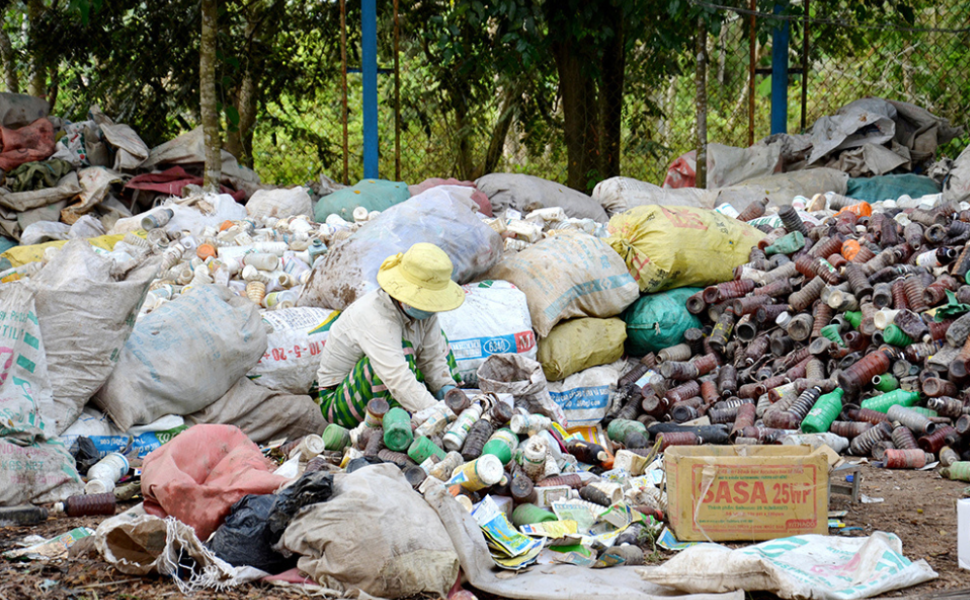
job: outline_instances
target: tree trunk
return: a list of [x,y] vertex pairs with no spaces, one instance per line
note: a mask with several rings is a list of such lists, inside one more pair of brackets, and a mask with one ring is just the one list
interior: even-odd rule
[[697,24],[696,47],[696,67],[695,71],[696,87],[695,105],[697,121],[696,132],[697,137],[696,164],[695,171],[696,175],[695,186],[700,189],[706,189],[707,185],[707,101],[706,78],[707,65],[706,48],[706,30],[702,18],[698,17]]
[[43,0],[27,0],[27,13],[31,40],[31,46],[33,50],[31,58],[31,75],[28,94],[42,98],[46,96],[46,72],[40,52],[36,47],[43,43],[38,38],[39,23],[44,10]]
[[221,144],[216,92],[216,51],[218,16],[217,0],[201,0],[201,14],[202,26],[200,50],[200,110],[204,133],[205,147],[204,190],[214,192],[218,192],[221,178]]
[[594,81],[585,73],[583,59],[572,41],[555,42],[552,47],[558,71],[564,118],[564,140],[567,151],[567,186],[585,192],[589,178],[596,167],[596,110]]
[[[5,29],[0,25],[0,58],[3,62],[6,90],[11,93],[20,93],[20,88],[17,71],[15,56],[9,37]],[[5,11],[0,12],[0,19],[4,16]]]
[[481,169],[473,173],[473,178],[476,179],[495,170],[503,154],[509,130],[514,119],[515,107],[521,99],[523,88],[523,83],[513,83],[505,90],[500,108],[499,116],[493,128],[488,149]]
[[625,37],[622,10],[617,7],[610,7],[614,34],[606,45],[601,64],[602,75],[599,88],[600,122],[601,133],[599,178],[604,179],[620,175],[622,118],[625,63]]

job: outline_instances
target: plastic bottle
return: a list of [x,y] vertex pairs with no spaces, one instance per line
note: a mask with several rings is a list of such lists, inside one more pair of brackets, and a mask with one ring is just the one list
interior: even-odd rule
[[607,433],[610,440],[622,443],[628,447],[645,447],[649,436],[645,426],[638,421],[616,419],[609,424]]
[[440,402],[435,405],[419,412],[415,414],[415,419],[420,425],[414,430],[414,435],[430,437],[445,431],[449,423],[454,422],[457,418],[453,411],[442,402]]
[[447,392],[443,401],[456,415],[459,415],[471,406],[471,401],[467,395],[462,390],[455,388]]
[[403,452],[407,450],[413,440],[410,416],[403,408],[396,407],[389,410],[385,415],[383,419],[384,441],[385,446],[392,451]]
[[944,467],[940,471],[941,476],[954,480],[966,481],[970,482],[970,462],[966,461],[961,461],[959,462],[955,462],[948,467]]
[[493,432],[493,427],[490,421],[486,419],[480,419],[473,424],[468,433],[461,451],[462,456],[468,461],[473,460],[481,455],[486,444]]
[[49,514],[46,508],[29,505],[22,506],[0,507],[0,527],[11,525],[31,525],[41,523],[47,520]]
[[485,455],[460,467],[460,471],[464,479],[461,483],[462,487],[470,491],[475,491],[489,487],[500,482],[504,474],[504,470],[500,461],[497,457],[490,455]]
[[902,389],[899,389],[862,401],[861,408],[869,409],[883,413],[887,413],[889,408],[894,405],[900,405],[910,407],[916,404],[919,399],[919,392],[910,392]]
[[114,493],[108,493],[85,495],[77,495],[69,497],[65,500],[54,504],[54,511],[61,513],[69,517],[73,517],[97,515],[114,515],[116,510],[116,498]]
[[429,470],[429,475],[443,481],[451,479],[455,470],[465,462],[460,454],[456,452],[450,452]]
[[365,423],[371,427],[382,427],[383,418],[390,408],[388,402],[381,398],[373,398],[367,403],[365,415]]
[[447,451],[457,451],[461,449],[468,434],[471,428],[481,417],[483,409],[480,403],[475,403],[464,410],[449,430],[443,437],[443,442],[444,446]]
[[433,455],[442,460],[446,459],[446,453],[437,446],[433,441],[428,438],[423,436],[415,437],[407,449],[407,455],[415,462],[419,464],[423,462]]
[[542,415],[533,414],[527,415],[516,414],[510,420],[510,426],[513,432],[517,434],[533,434],[543,430],[549,429],[552,425],[551,419]]
[[510,487],[510,493],[516,504],[531,503],[535,503],[537,499],[537,495],[533,481],[526,475],[519,473],[513,477]]
[[337,424],[331,424],[326,427],[322,436],[326,450],[339,451],[351,444],[350,431],[343,427]]
[[839,415],[842,410],[842,399],[844,392],[841,388],[837,388],[831,392],[820,396],[801,424],[801,430],[806,433],[819,433],[828,431],[831,424]]
[[522,464],[525,474],[534,481],[538,481],[544,478],[547,449],[545,440],[537,436],[532,436],[526,442],[523,448]]
[[130,466],[126,457],[119,453],[109,453],[107,456],[90,468],[87,475],[88,481],[85,487],[85,494],[99,494],[113,491],[117,482],[128,473]]
[[580,462],[592,465],[599,465],[609,460],[609,455],[603,447],[597,444],[583,440],[571,440],[567,442],[567,451],[572,455]]
[[546,522],[557,521],[558,517],[554,513],[541,508],[534,504],[525,503],[520,505],[515,508],[512,514],[512,523],[517,527],[524,525]]
[[505,428],[494,431],[483,447],[482,454],[489,454],[494,455],[500,459],[503,465],[507,465],[512,459],[512,454],[517,447],[519,442],[518,437],[510,430]]

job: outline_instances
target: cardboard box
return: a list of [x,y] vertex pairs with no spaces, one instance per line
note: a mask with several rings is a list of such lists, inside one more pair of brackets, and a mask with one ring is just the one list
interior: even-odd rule
[[825,453],[815,452],[808,446],[780,446],[671,446],[664,453],[668,500],[668,519],[676,537],[682,541],[745,541],[766,540],[802,534],[828,534],[828,463]]

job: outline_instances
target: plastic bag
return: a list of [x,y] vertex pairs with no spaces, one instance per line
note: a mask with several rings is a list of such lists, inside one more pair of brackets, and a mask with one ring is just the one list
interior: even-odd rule
[[562,207],[568,217],[580,219],[589,218],[604,224],[608,218],[601,206],[587,195],[560,183],[525,174],[493,173],[479,178],[476,182],[477,187],[487,195],[495,212],[501,213],[510,208],[526,213],[539,208]]
[[941,190],[939,184],[929,177],[908,173],[897,175],[885,175],[874,177],[852,178],[848,180],[846,195],[852,198],[872,203],[884,200],[896,200],[905,194],[915,199],[926,195],[939,194]]
[[555,325],[562,320],[575,317],[609,318],[617,315],[638,298],[637,285],[618,254],[603,241],[588,235],[577,233],[567,233],[545,239],[515,254],[506,257],[487,274],[488,278],[508,281],[514,284],[526,294],[533,326],[540,337],[548,336]]
[[376,597],[393,599],[428,592],[444,597],[457,579],[460,564],[450,538],[436,515],[420,495],[416,494],[399,469],[393,465],[382,464],[365,467],[349,474],[339,474],[334,477],[335,494],[329,501],[300,512],[287,527],[280,542],[281,546],[300,555],[299,568],[325,587],[344,592],[359,590]]
[[608,241],[612,248],[622,256],[642,292],[655,292],[685,286],[705,286],[732,280],[734,268],[748,261],[751,248],[765,236],[762,232],[751,226],[710,210],[682,207],[641,206],[613,217],[610,221],[609,230],[612,236]]
[[687,329],[701,326],[701,320],[686,309],[686,298],[702,290],[698,288],[680,288],[671,291],[648,295],[643,297],[626,310],[622,317],[626,324],[626,351],[631,356],[640,357],[680,343]]
[[467,283],[490,269],[501,258],[502,242],[500,235],[474,215],[477,205],[449,191],[449,186],[439,186],[386,210],[318,260],[298,302],[298,306],[327,307],[342,311],[356,299],[378,288],[376,277],[380,266],[387,257],[405,252],[415,243],[426,242],[437,245],[449,255],[454,267],[452,279],[459,283]]
[[305,188],[298,187],[290,189],[282,188],[271,190],[258,190],[248,200],[245,207],[248,214],[253,217],[266,216],[281,218],[303,215],[313,218],[312,201]]
[[329,215],[335,214],[347,221],[353,222],[353,212],[356,207],[364,207],[369,211],[384,211],[406,200],[412,196],[406,183],[374,179],[365,179],[360,181],[354,186],[336,191],[320,199],[314,209],[314,217],[316,222],[323,223]]
[[935,579],[937,575],[923,559],[911,563],[902,553],[902,541],[893,534],[874,532],[870,537],[851,537],[806,535],[777,539],[733,550],[718,544],[701,544],[688,548],[658,568],[639,570],[644,580],[691,593],[719,593],[740,589],[748,592],[767,591],[787,600],[809,598],[821,600],[854,600],[873,597]]
[[547,388],[547,381],[543,373],[541,365],[535,361],[518,354],[497,354],[488,358],[478,370],[479,388],[485,392],[504,393],[513,394],[516,408],[523,408],[530,413],[543,414],[567,428],[568,423],[560,407],[552,401]]
[[329,332],[340,313],[329,309],[302,307],[260,312],[263,321],[273,329],[267,336],[267,350],[247,375],[258,385],[295,394],[306,394],[310,389],[320,363],[320,354],[329,336]]
[[296,566],[297,556],[286,557],[271,548],[279,539],[282,532],[275,534],[270,530],[269,521],[270,514],[277,501],[275,493],[264,495],[247,495],[233,505],[230,513],[208,541],[206,545],[217,557],[236,567],[250,566],[272,574],[280,573]]
[[89,405],[82,412],[75,422],[66,429],[57,439],[70,449],[82,436],[92,442],[99,456],[103,457],[112,452],[122,452],[129,448],[142,458],[169,441],[186,428],[185,420],[179,415],[167,415],[149,424],[134,427],[126,432],[119,430],[105,414]]
[[135,424],[148,423],[166,414],[190,414],[206,407],[220,398],[257,363],[267,348],[266,333],[256,305],[220,286],[198,286],[150,313],[137,322],[117,362],[117,366],[95,397],[95,403],[125,431]]
[[579,427],[589,427],[599,424],[609,409],[611,393],[627,366],[627,361],[621,359],[613,363],[586,369],[573,374],[560,381],[548,383],[549,394],[555,403],[560,406],[571,429]]
[[476,386],[478,369],[490,355],[510,353],[521,354],[531,359],[536,359],[536,342],[525,294],[510,283],[503,281],[487,281],[463,286],[466,295],[463,305],[455,310],[438,314],[439,324],[447,337],[463,381]]
[[624,342],[627,337],[625,323],[619,318],[606,319],[580,318],[563,322],[556,326],[547,338],[542,339],[539,343],[538,360],[542,365],[544,373],[548,381],[560,381],[579,371],[614,362],[621,358],[624,352]]
[[143,260],[127,272],[118,272],[110,259],[97,255],[85,240],[71,240],[30,281],[29,285],[34,290],[37,312],[43,334],[54,401],[54,411],[44,416],[47,424],[56,436],[71,425],[92,396],[106,381],[114,369],[135,323],[135,318],[158,270],[159,260],[154,257]]

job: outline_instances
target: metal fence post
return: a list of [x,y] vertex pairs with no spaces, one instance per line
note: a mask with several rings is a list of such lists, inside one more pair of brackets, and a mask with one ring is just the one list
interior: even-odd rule
[[[771,98],[771,134],[787,133],[788,67],[788,56],[790,29],[788,20],[777,20],[773,28],[772,39],[772,75]],[[782,5],[775,3],[774,8],[774,14],[780,14],[783,10]]]
[[379,178],[379,167],[377,81],[376,0],[362,0],[362,41],[361,66],[363,90],[363,173],[365,178]]

